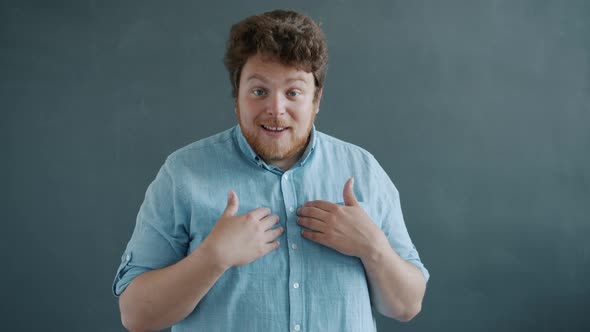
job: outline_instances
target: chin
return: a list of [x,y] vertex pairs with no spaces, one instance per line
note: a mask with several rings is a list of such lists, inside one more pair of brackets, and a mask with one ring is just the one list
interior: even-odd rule
[[309,134],[311,131],[311,123],[307,132],[298,137],[297,133],[297,129],[293,127],[288,128],[289,132],[283,137],[276,139],[271,139],[261,132],[257,125],[255,128],[244,126],[242,126],[242,131],[246,140],[257,154],[266,162],[268,163],[287,160],[303,152],[308,142]]
[[276,147],[270,147],[264,143],[255,144],[254,151],[259,155],[266,161],[279,161],[290,157],[294,154],[293,151],[293,147],[282,148]]

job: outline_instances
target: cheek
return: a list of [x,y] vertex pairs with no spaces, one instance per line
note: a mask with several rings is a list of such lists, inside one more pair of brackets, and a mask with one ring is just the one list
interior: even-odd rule
[[256,118],[260,113],[261,107],[255,102],[247,100],[240,100],[239,103],[239,108],[240,118],[243,120],[252,120]]
[[291,115],[294,121],[303,126],[305,127],[314,118],[315,114],[315,108],[311,109],[309,107],[305,108],[305,112],[295,112]]

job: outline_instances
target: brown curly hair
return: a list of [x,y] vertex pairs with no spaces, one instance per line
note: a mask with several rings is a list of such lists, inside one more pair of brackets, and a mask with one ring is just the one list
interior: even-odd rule
[[229,73],[232,89],[232,97],[236,99],[238,91],[241,71],[249,58],[257,53],[275,59],[284,65],[292,66],[313,74],[315,82],[314,102],[319,96],[319,91],[323,86],[326,74],[328,56],[326,38],[319,25],[309,17],[294,11],[286,10],[275,10],[258,15],[251,16],[235,24],[231,28],[230,35],[226,45],[226,52],[224,58],[224,63]]

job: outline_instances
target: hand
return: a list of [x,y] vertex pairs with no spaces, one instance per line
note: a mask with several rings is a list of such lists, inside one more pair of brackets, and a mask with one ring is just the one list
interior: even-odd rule
[[353,177],[346,182],[343,190],[344,206],[321,200],[306,202],[298,211],[298,224],[311,230],[302,230],[303,237],[336,250],[343,254],[363,258],[368,256],[375,247],[385,239],[385,235],[366,213],[360,205],[353,191]]
[[222,267],[226,268],[248,264],[257,259],[267,254],[279,246],[279,241],[275,239],[283,233],[283,227],[270,228],[279,221],[278,215],[270,215],[270,209],[266,208],[258,208],[241,215],[236,215],[239,205],[239,201],[236,193],[232,191],[228,195],[227,206],[210,233],[204,241],[203,244],[209,248]]

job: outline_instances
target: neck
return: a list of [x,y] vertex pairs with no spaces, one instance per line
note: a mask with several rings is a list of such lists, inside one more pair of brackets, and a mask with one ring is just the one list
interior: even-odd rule
[[307,137],[305,144],[295,153],[291,156],[287,158],[270,160],[262,159],[269,165],[276,166],[280,168],[284,171],[288,170],[301,158],[307,149],[309,144],[311,144],[311,130]]
[[270,161],[264,160],[268,165],[278,166],[276,167],[278,167],[285,171],[289,170],[301,157],[306,149],[307,145],[303,148],[303,149],[294,155],[289,158],[280,160],[268,160]]

